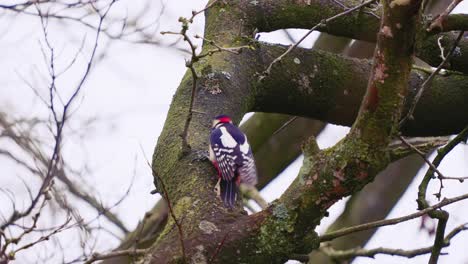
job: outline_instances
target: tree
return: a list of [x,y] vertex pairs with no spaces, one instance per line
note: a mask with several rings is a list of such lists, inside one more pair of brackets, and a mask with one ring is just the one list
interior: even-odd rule
[[[430,263],[436,263],[443,247],[447,246],[451,238],[467,226],[461,226],[449,233],[445,230],[448,213],[439,209],[446,205],[468,198],[466,194],[431,205],[427,201],[426,187],[434,176],[441,181],[464,179],[445,176],[436,169],[441,160],[455,145],[466,140],[468,130],[464,99],[467,95],[467,39],[451,31],[466,29],[466,15],[449,15],[451,7],[432,22],[422,15],[421,1],[383,1],[378,5],[373,5],[375,1],[351,1],[342,6],[333,1],[215,1],[210,2],[204,10],[193,13],[192,18],[181,18],[181,31],[164,33],[181,35],[190,47],[191,58],[187,63],[188,70],[175,95],[154,153],[151,167],[156,188],[168,205],[159,203],[117,250],[109,254],[96,254],[89,257],[88,262],[109,258],[112,264],[116,256],[136,256],[144,263],[282,263],[288,259],[309,259],[304,255],[319,248],[321,243],[355,232],[427,215],[437,220],[437,228],[433,246],[412,251],[387,249],[338,251],[325,249],[326,254],[334,258],[346,258],[360,255],[372,256],[378,253],[407,255],[431,254]],[[230,114],[237,122],[250,111],[302,116],[351,127],[349,134],[332,148],[319,150],[312,132],[299,134],[307,139],[303,145],[304,162],[298,176],[285,193],[265,210],[247,216],[240,203],[233,211],[224,207],[213,191],[215,170],[204,157],[212,117],[221,113]],[[319,236],[314,230],[322,218],[326,216],[328,208],[342,198],[357,193],[393,162],[417,152],[421,155],[442,143],[431,140],[418,144],[408,141],[406,136],[434,136],[459,134],[438,152],[421,184],[418,198],[419,212],[393,221],[385,220],[359,226],[341,229]],[[262,43],[255,40],[255,34],[286,28],[309,28],[333,35],[377,43],[372,61],[355,59],[322,51]],[[258,122],[265,134],[255,133],[259,137],[252,140],[255,152],[267,147],[271,138],[292,134],[301,120],[307,128],[322,125],[282,115],[257,115],[243,127],[248,131]],[[206,17],[205,32],[203,50],[199,53],[188,30],[194,18],[204,12]],[[261,187],[289,162],[283,155],[283,162],[270,171],[262,169]],[[431,65],[447,68],[444,75],[430,68],[412,66],[414,55]],[[55,155],[50,160],[53,172],[58,163]],[[297,140],[289,153],[294,157],[297,153]],[[391,145],[393,139],[402,141],[404,147]],[[438,57],[441,49],[445,50],[443,58]],[[38,195],[45,195],[41,188]],[[58,127],[64,122],[56,121]]]
[[[336,235],[318,237],[313,229],[326,214],[326,209],[341,198],[356,192],[369,182],[394,159],[387,146],[399,130],[399,121],[403,116],[402,131],[405,135],[439,135],[461,132],[467,120],[437,120],[424,114],[423,106],[431,103],[419,103],[413,119],[401,114],[404,108],[404,98],[409,103],[414,102],[410,92],[420,86],[416,74],[410,74],[414,46],[416,55],[434,65],[435,52],[440,52],[438,47],[430,48],[434,32],[427,33],[419,18],[420,3],[416,1],[398,2],[382,2],[381,25],[374,15],[363,11],[334,20],[333,15],[341,13],[332,6],[313,2],[264,1],[260,2],[239,1],[235,3],[213,3],[206,12],[205,53],[211,45],[220,50],[248,45],[254,47],[239,54],[220,52],[210,56],[194,55],[188,65],[190,69],[178,89],[153,157],[153,171],[158,189],[170,202],[173,216],[145,259],[148,263],[177,262],[185,259],[226,262],[283,262],[298,252],[307,252]],[[331,149],[319,151],[313,139],[309,139],[304,148],[305,161],[297,178],[284,194],[266,210],[250,216],[243,215],[241,210],[232,212],[224,209],[211,192],[211,184],[207,184],[207,176],[215,174],[209,163],[197,160],[197,151],[205,149],[209,126],[209,117],[221,112],[233,115],[238,121],[248,111],[273,112],[307,116],[352,127],[347,137]],[[253,36],[255,30],[268,31],[290,27],[315,28],[337,35],[378,42],[372,65],[327,53],[256,43],[246,36]],[[436,263],[444,238],[444,216],[437,216],[441,211],[429,215],[440,219],[431,261]],[[435,77],[425,100],[436,97],[437,81]],[[421,188],[420,210],[431,210],[425,199],[425,190]],[[450,69],[464,71],[462,66],[453,61]],[[190,19],[180,20],[185,28],[189,26]],[[359,109],[358,106],[367,86],[367,91]],[[427,124],[441,124],[431,130]],[[447,24],[451,23],[449,17],[443,17]],[[457,37],[446,33],[451,37],[453,43]],[[184,28],[180,34],[185,35]]]

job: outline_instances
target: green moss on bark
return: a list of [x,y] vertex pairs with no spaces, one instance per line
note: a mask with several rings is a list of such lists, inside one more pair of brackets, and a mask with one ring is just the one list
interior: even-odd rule
[[[328,2],[316,0],[308,1],[288,1],[284,0],[266,1],[261,1],[255,4],[247,0],[240,3],[245,9],[251,23],[261,31],[267,32],[287,28],[310,28],[314,25],[320,23],[323,19],[331,17],[343,11],[341,7],[332,2]],[[346,37],[356,38],[369,41],[375,40],[375,31],[378,27],[379,23],[378,19],[367,13],[361,12],[355,12],[330,22],[324,27],[320,28],[320,31],[325,32],[332,31],[334,35]],[[355,6],[360,4],[360,1],[353,0],[345,2],[347,6]]]
[[[272,208],[272,216],[261,226],[258,241],[259,254],[264,254],[272,256],[277,255],[287,256],[293,253],[296,247],[295,242],[291,237],[291,234],[295,231],[296,217],[297,217],[295,213],[287,208],[283,203],[277,202]],[[286,260],[278,258],[277,263],[282,263]]]

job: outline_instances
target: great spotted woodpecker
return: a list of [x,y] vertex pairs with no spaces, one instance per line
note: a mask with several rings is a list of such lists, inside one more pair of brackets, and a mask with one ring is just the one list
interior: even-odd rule
[[218,194],[224,203],[226,207],[234,207],[239,193],[239,185],[242,184],[253,187],[257,184],[257,173],[254,158],[246,136],[238,127],[233,124],[231,118],[225,115],[218,115],[213,121],[210,139],[210,145],[209,152],[211,161],[217,169],[219,179],[215,189]]

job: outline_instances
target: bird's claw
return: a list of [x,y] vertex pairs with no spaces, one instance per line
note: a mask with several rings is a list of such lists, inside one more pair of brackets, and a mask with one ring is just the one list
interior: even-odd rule
[[221,179],[218,179],[217,183],[214,188],[214,192],[216,193],[219,198],[220,194],[220,183]]

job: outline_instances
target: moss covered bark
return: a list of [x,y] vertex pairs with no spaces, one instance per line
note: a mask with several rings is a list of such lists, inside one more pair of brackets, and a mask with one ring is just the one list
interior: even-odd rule
[[[391,34],[384,26],[378,43],[381,53],[377,57],[366,99],[351,134],[333,148],[319,152],[313,140],[309,141],[303,166],[297,178],[281,198],[266,210],[250,216],[244,214],[240,204],[232,210],[226,209],[212,190],[215,183],[215,170],[207,160],[199,156],[200,151],[206,151],[212,116],[223,113],[230,115],[237,121],[248,111],[257,110],[321,116],[324,120],[347,121],[351,124],[356,115],[364,90],[358,90],[357,86],[366,81],[370,67],[369,63],[320,52],[312,52],[298,49],[284,60],[264,82],[259,83],[256,73],[261,72],[271,60],[280,54],[285,48],[260,45],[254,50],[246,50],[242,54],[220,53],[205,58],[196,64],[196,69],[201,75],[197,82],[193,116],[188,129],[188,150],[182,148],[182,134],[185,121],[189,114],[189,103],[193,80],[188,72],[184,78],[173,99],[163,131],[160,136],[153,157],[153,166],[156,184],[160,192],[164,183],[175,216],[183,229],[183,238],[179,233],[174,219],[170,219],[151,248],[151,254],[145,255],[144,263],[180,263],[185,261],[192,263],[281,263],[295,252],[305,253],[318,246],[318,239],[313,230],[326,213],[327,208],[343,197],[359,190],[390,162],[386,147],[394,131],[401,110],[409,76],[416,13],[419,2],[412,0],[409,7],[397,7],[384,25],[391,27]],[[219,45],[232,46],[248,43],[255,29],[245,22],[249,17],[239,2],[219,2],[206,13],[206,38],[216,41]],[[376,98],[373,93],[376,88],[379,92]],[[186,252],[181,251],[182,242]],[[400,31],[398,24],[405,29]]]
[[[288,0],[275,0],[259,1],[256,3],[246,0],[241,0],[240,4],[248,15],[248,21],[260,30],[267,32],[287,28],[310,28],[324,20],[346,10],[342,7],[333,1],[310,0],[312,1],[296,0],[292,1]],[[371,41],[375,41],[375,33],[379,26],[379,20],[372,15],[362,12],[356,12],[326,24],[328,25],[319,29],[320,31],[329,33],[340,36]],[[362,1],[354,0],[346,1],[346,5],[350,7],[359,5]],[[364,9],[366,12],[370,9]]]
[[[266,112],[276,112],[294,115],[301,115],[340,125],[351,126],[356,118],[362,98],[365,93],[371,70],[371,61],[354,59],[319,51],[300,49],[296,49],[281,64],[274,67],[270,77],[261,83],[254,82],[256,92],[254,110]],[[457,133],[463,129],[468,122],[468,109],[465,102],[468,97],[468,76],[454,74],[446,76],[436,76],[431,86],[423,95],[415,112],[415,119],[407,123],[403,130],[404,134],[416,136],[445,135]],[[413,70],[408,81],[405,103],[408,105],[428,74],[421,71]],[[285,51],[287,47],[273,46],[263,43],[257,50],[260,62],[267,62],[278,56]],[[265,65],[258,63],[256,67],[259,72],[265,69]],[[445,118],[450,113],[451,119]]]
[[[398,119],[403,105],[403,100],[410,71],[414,41],[416,21],[419,5],[419,1],[410,1],[408,6],[398,7],[394,10],[390,10],[390,3],[384,0],[384,11],[387,15],[382,23],[382,28],[371,76],[358,118],[349,135],[334,147],[316,154],[306,152],[303,166],[297,178],[281,197],[279,201],[270,208],[270,215],[262,226],[262,232],[259,239],[262,244],[273,244],[276,249],[281,248],[277,254],[286,256],[296,250],[302,250],[301,245],[313,248],[318,246],[313,230],[320,220],[326,213],[327,208],[341,198],[358,190],[374,178],[376,174],[389,164],[389,159],[385,149],[397,126]],[[403,27],[406,31],[397,31]],[[392,34],[389,30],[394,30]]]
[[[375,181],[365,186],[360,192],[353,195],[346,204],[345,210],[327,230],[329,232],[343,228],[378,220],[384,219],[400,198],[420,168],[425,163],[419,156],[413,155],[393,163],[377,175]],[[332,248],[340,250],[355,248],[359,246],[362,248],[377,230],[373,229],[338,238],[330,242]],[[326,255],[319,251],[313,251],[309,256],[309,263],[334,263]]]
[[[345,11],[344,8],[333,1],[327,1],[315,0],[309,1],[297,0],[293,1],[285,0],[275,0],[259,1],[241,0],[240,4],[248,15],[248,22],[261,31],[272,31],[284,28],[311,28],[324,19],[325,19]],[[373,42],[377,41],[377,35],[379,28],[379,19],[382,9],[373,10],[371,14],[369,9],[363,9],[362,11],[353,13],[338,19],[328,24],[324,27],[318,28],[319,31],[328,33],[332,35]],[[439,56],[440,50],[437,44],[437,39],[443,35],[445,39],[443,43],[446,50],[450,49],[450,43],[454,42],[456,38],[455,34],[448,33],[436,34],[436,32],[427,32],[423,30],[423,34],[417,44],[416,55],[421,59],[436,67],[441,61]],[[468,39],[463,39],[460,43],[459,55],[449,60],[450,65],[450,69],[466,73],[468,73]],[[448,26],[443,30],[465,30],[468,26],[468,21],[465,16],[455,15],[450,15],[447,20]],[[346,1],[346,5],[350,7],[358,5],[361,1]],[[427,27],[430,21],[425,21]]]

